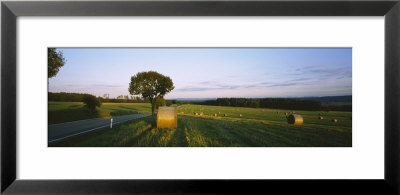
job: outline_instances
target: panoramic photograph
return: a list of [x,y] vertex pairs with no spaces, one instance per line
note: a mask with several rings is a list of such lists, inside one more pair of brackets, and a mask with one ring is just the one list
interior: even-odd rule
[[48,147],[352,147],[352,48],[169,48],[48,48]]

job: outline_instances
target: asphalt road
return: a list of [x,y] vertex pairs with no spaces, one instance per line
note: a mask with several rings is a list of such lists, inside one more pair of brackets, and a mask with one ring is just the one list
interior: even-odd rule
[[[96,118],[92,119],[82,120],[63,123],[48,125],[48,141],[49,143],[62,140],[63,139],[77,135],[89,132],[98,129],[106,127],[110,127],[110,118]],[[116,124],[135,119],[146,117],[151,115],[151,113],[147,113],[143,114],[137,114],[117,116],[113,117],[113,126]]]

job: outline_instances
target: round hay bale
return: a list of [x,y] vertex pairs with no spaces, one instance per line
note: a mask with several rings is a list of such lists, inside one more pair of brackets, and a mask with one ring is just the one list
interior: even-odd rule
[[244,115],[240,114],[239,113],[239,117],[242,117]]
[[303,117],[301,115],[297,114],[292,114],[288,116],[287,119],[287,120],[289,124],[298,125],[302,125],[304,122]]
[[229,115],[225,114],[223,116],[225,117]]
[[217,117],[218,116],[215,112],[214,116]]
[[218,112],[218,114],[221,114],[221,112]]
[[158,108],[157,117],[157,128],[177,128],[177,111],[176,107],[160,107]]
[[337,123],[338,121],[338,120],[334,118],[333,120],[332,118],[332,122]]
[[321,116],[319,116],[319,120],[323,120],[324,118]]
[[200,116],[203,116],[205,114],[202,112],[201,111]]

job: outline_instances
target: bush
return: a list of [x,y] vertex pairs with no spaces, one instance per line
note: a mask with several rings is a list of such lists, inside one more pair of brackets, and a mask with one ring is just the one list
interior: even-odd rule
[[163,106],[167,105],[166,104],[166,102],[164,98],[160,97],[156,97],[154,101],[155,101],[155,109],[158,109],[158,107]]
[[85,95],[82,100],[85,105],[86,103],[86,105],[90,112],[94,113],[95,111],[96,107],[100,107],[102,103],[101,102],[99,99],[92,95]]

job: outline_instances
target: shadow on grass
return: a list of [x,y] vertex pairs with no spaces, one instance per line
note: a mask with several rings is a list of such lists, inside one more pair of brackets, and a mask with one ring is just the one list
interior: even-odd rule
[[72,121],[87,119],[95,118],[99,118],[100,117],[100,113],[97,109],[95,112],[90,112],[86,107],[82,107],[80,108],[70,109],[66,109],[54,111],[49,111],[48,114],[48,124],[54,124]]
[[136,109],[132,109],[129,111],[120,111],[122,110],[114,111],[110,112],[110,115],[113,116],[125,115],[132,114],[137,114],[140,112]]
[[175,131],[171,137],[171,138],[167,144],[168,147],[187,147],[188,145],[188,143],[186,139],[186,135],[184,131],[184,128],[180,128],[178,127]]

